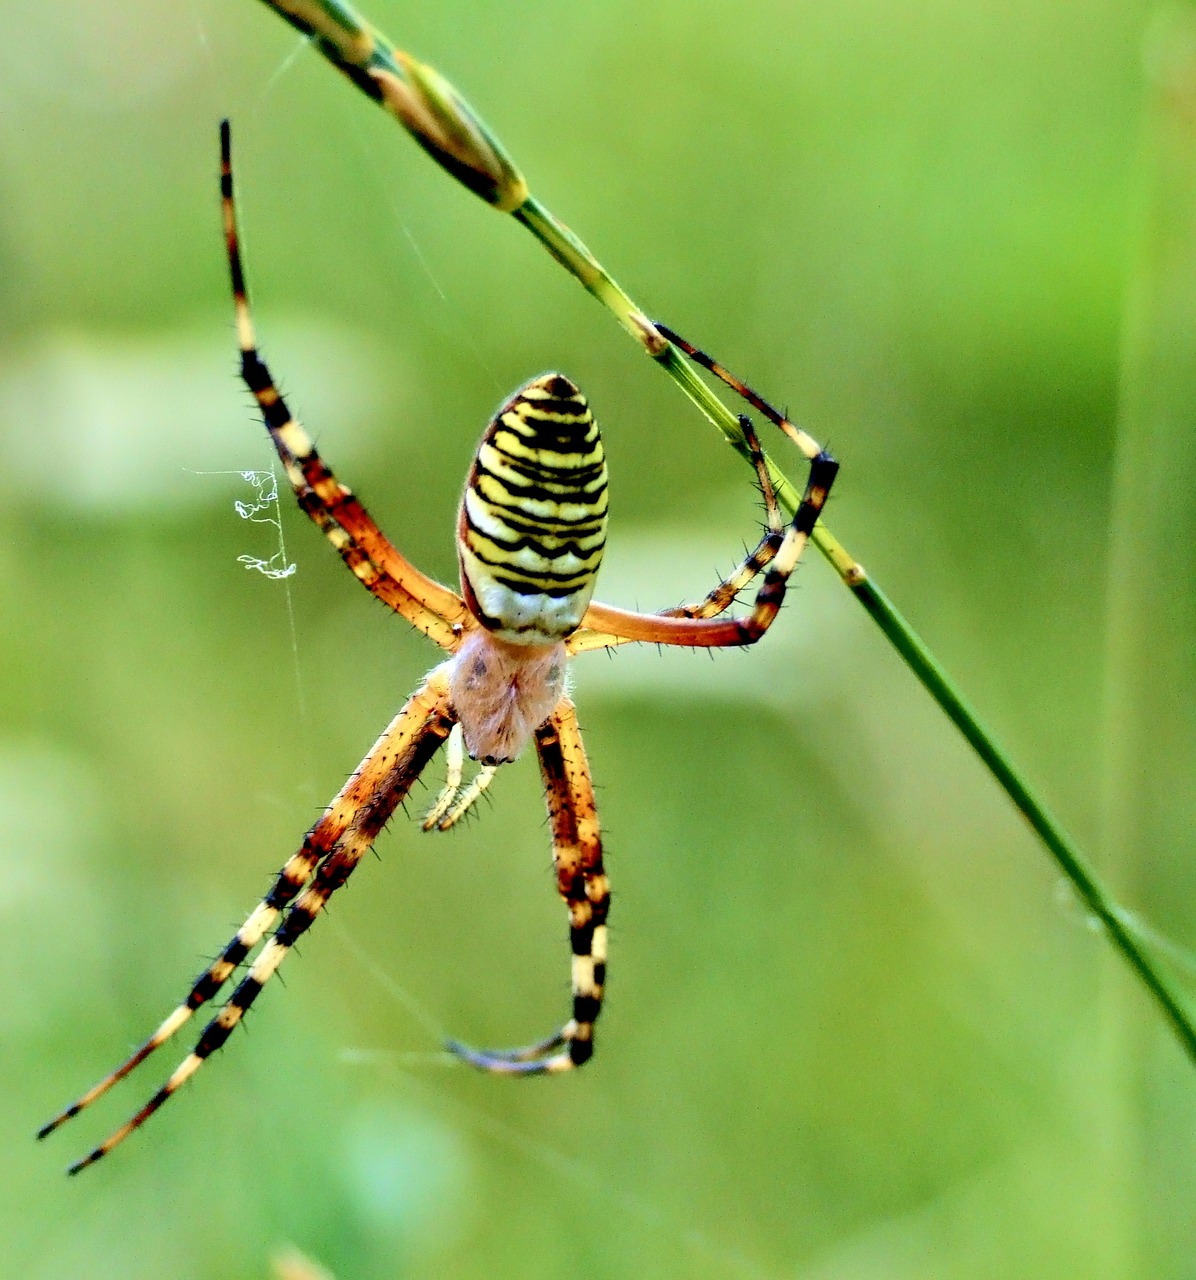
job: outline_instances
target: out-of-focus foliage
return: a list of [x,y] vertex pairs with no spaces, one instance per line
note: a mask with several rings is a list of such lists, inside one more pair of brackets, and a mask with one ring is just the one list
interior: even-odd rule
[[[331,461],[417,561],[451,580],[453,505],[477,434],[500,395],[545,367],[565,368],[587,391],[605,428],[614,500],[604,599],[655,607],[704,591],[755,531],[748,473],[596,305],[516,226],[462,192],[261,6],[242,0],[102,6],[52,0],[8,7],[0,56],[0,798],[4,975],[0,982],[4,1272],[26,1278],[263,1276],[303,1255],[336,1276],[925,1278],[1192,1277],[1196,1078],[1164,1027],[1056,883],[1042,850],[826,568],[812,557],[776,630],[752,653],[591,655],[575,668],[616,889],[610,993],[594,1065],[575,1078],[514,1084],[442,1065],[437,1035],[512,1044],[549,1030],[566,1008],[566,947],[531,761],[503,773],[482,819],[450,838],[399,821],[225,1054],[120,1152],[72,1184],[59,1171],[157,1086],[175,1048],[39,1150],[32,1131],[152,1027],[254,899],[427,665],[432,650],[367,599],[313,530],[287,510],[288,581],[246,573],[237,556],[274,553],[273,529],[235,516],[269,450],[238,385],[216,205],[216,121],[234,119],[251,282],[265,351]],[[860,0],[850,3],[377,4],[369,16],[455,82],[497,131],[539,194],[654,313],[720,356],[832,445],[845,464],[831,523],[924,634],[1139,917],[1193,948],[1196,581],[1196,26],[1187,7]]]

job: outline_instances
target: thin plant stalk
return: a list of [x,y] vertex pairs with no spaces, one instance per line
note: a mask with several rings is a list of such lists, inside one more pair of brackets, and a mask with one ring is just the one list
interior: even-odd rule
[[[264,0],[363,92],[398,119],[426,152],[476,195],[517,220],[594,296],[745,458],[750,456],[736,416],[700,377],[680,351],[668,342],[577,236],[531,194],[528,184],[497,138],[447,80],[394,45],[341,0]],[[1039,799],[916,632],[859,563],[820,520],[811,539],[936,702],[963,735],[1033,829],[1085,907],[1151,995],[1190,1058],[1196,1064],[1196,1023],[1169,975],[1152,958],[1129,913],[1119,906],[1064,828]],[[770,460],[768,465],[780,504],[792,515],[800,499],[800,491]]]

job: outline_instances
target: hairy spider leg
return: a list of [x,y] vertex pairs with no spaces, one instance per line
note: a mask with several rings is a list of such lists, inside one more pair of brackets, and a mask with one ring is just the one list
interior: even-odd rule
[[[711,590],[703,600],[663,609],[656,617],[709,618],[724,612],[751,583],[774,559],[784,537],[784,518],[776,498],[775,490],[764,454],[750,418],[741,414],[739,420],[756,474],[765,512],[764,532],[756,548],[748,554],[739,566]],[[632,641],[630,637],[618,636],[582,628],[566,644],[571,656],[581,652],[615,647]]]
[[462,729],[459,721],[453,728],[446,743],[444,755],[446,774],[444,785],[426,814],[420,826],[424,832],[436,829],[441,819],[448,811],[461,789],[465,755]]
[[[657,325],[658,330],[697,363],[712,372],[767,417],[798,445],[811,464],[805,491],[791,522],[769,564],[749,615],[743,618],[722,619],[703,616],[679,616],[675,609],[652,615],[626,610],[595,602],[590,605],[579,629],[568,641],[569,654],[635,641],[694,647],[724,647],[753,644],[769,629],[783,602],[789,577],[797,565],[828,498],[838,470],[838,463],[814,440],[712,358],[663,325]],[[757,474],[767,473],[767,465],[757,443],[748,440]],[[751,569],[760,547],[731,579]],[[723,583],[707,599],[713,602],[723,598]],[[765,501],[772,490],[771,481],[765,491]]]
[[446,831],[454,827],[488,790],[500,766],[496,765],[483,765],[468,785],[461,789],[452,807],[437,823],[437,830]]
[[809,481],[793,520],[770,562],[750,612],[743,618],[684,617],[673,614],[642,614],[599,603],[591,604],[585,618],[585,627],[569,639],[569,653],[607,647],[618,642],[637,641],[693,647],[724,647],[750,645],[758,641],[774,621],[784,601],[788,580],[798,562],[828,497],[839,464],[824,453],[812,462]]
[[735,571],[719,583],[702,601],[695,604],[685,604],[661,611],[662,615],[695,618],[713,617],[727,609],[752,580],[771,563],[783,541],[784,519],[776,498],[775,490],[765,457],[753,424],[747,415],[739,414],[739,421],[756,475],[765,511],[765,529],[759,543]]
[[671,343],[679,348],[693,361],[710,372],[775,425],[794,442],[809,461],[813,462],[825,453],[821,446],[806,432],[799,428],[718,361],[682,337],[666,325],[657,323],[655,327]]
[[471,1065],[493,1073],[522,1075],[564,1072],[582,1065],[593,1055],[594,1026],[601,1010],[606,971],[610,887],[603,866],[599,823],[590,774],[573,702],[564,696],[546,723],[536,730],[535,737],[552,833],[557,887],[569,913],[572,960],[572,1017],[560,1030],[541,1042],[513,1050],[481,1051],[451,1040],[446,1047]]
[[421,825],[423,831],[446,831],[453,827],[473,806],[488,789],[497,771],[497,766],[483,765],[467,786],[463,786],[464,758],[465,754],[463,731],[459,721],[453,728],[445,748],[446,766],[446,779],[445,784],[425,816]]
[[422,573],[393,546],[349,489],[338,481],[319,455],[305,429],[292,414],[257,351],[239,246],[238,222],[233,192],[230,127],[227,120],[221,122],[221,189],[223,220],[241,358],[241,375],[257,401],[299,505],[327,537],[365,588],[448,651],[456,649],[462,630],[474,625],[460,596]]
[[250,914],[212,963],[197,977],[185,999],[167,1016],[153,1034],[124,1062],[40,1130],[37,1137],[44,1138],[65,1121],[82,1112],[178,1032],[197,1010],[212,1000],[267,933],[283,909],[290,904],[310,878],[318,864],[342,838],[358,811],[365,791],[355,774],[304,838],[302,844],[281,869],[267,895]]
[[[139,1112],[67,1171],[74,1175],[105,1156],[147,1120],[222,1046],[299,937],[309,928],[330,897],[348,878],[452,728],[453,719],[444,669],[439,667],[394,718],[279,877],[269,897],[258,907],[216,963],[199,980],[194,1007],[188,1000],[163,1026],[178,1018],[167,1037],[181,1024],[232,972],[233,960],[248,937],[246,927],[255,920],[259,938],[282,908],[270,902],[290,902],[274,935],[267,942],[218,1014],[209,1022],[193,1050]],[[42,1131],[42,1137],[64,1119],[75,1114],[157,1047],[152,1038],[128,1063]],[[299,875],[325,845],[309,885],[293,900]]]

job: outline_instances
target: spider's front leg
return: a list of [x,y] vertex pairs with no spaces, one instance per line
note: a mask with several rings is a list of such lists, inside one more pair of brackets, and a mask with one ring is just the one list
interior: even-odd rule
[[609,884],[603,868],[600,832],[591,779],[574,707],[569,698],[562,698],[550,718],[534,732],[553,838],[554,864],[558,889],[569,911],[572,958],[572,1017],[557,1033],[540,1042],[514,1050],[478,1051],[453,1041],[446,1047],[470,1064],[490,1072],[522,1075],[568,1071],[583,1064],[593,1055],[593,1028],[601,1009],[607,956],[607,921],[610,899]]

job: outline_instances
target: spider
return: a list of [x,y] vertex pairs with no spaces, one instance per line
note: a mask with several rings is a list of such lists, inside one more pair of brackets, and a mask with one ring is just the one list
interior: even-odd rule
[[[391,544],[347,487],[338,482],[285,402],[257,351],[239,247],[228,121],[221,123],[221,201],[242,371],[299,502],[364,587],[449,654],[410,697],[278,874],[271,888],[173,1011],[130,1057],[38,1132],[41,1139],[89,1106],[176,1034],[200,1007],[212,1000],[264,940],[264,944],[187,1057],[134,1116],[68,1170],[72,1175],[102,1158],[149,1118],[224,1044],[283,960],[352,872],[437,751],[446,745],[446,783],[424,821],[424,829],[451,827],[487,787],[495,772],[534,742],[546,796],[557,888],[569,916],[572,1004],[569,1021],[547,1038],[522,1048],[481,1052],[454,1041],[446,1048],[478,1069],[516,1076],[576,1069],[591,1057],[606,975],[609,893],[591,778],[573,704],[567,693],[566,667],[574,654],[635,641],[708,648],[754,644],[767,630],[781,608],[787,585],[830,491],[838,465],[823,449],[715,361],[662,325],[659,331],[783,430],[810,461],[809,481],[791,524],[785,525],[756,432],[745,414],[740,421],[764,499],[766,524],[757,548],[701,601],[649,615],[591,602],[607,526],[607,470],[598,427],[580,390],[561,373],[546,373],[527,382],[501,406],[483,433],[465,485],[457,526],[461,595],[425,576]],[[719,617],[760,573],[764,577],[746,617]],[[465,752],[482,766],[468,787],[462,785]]]

